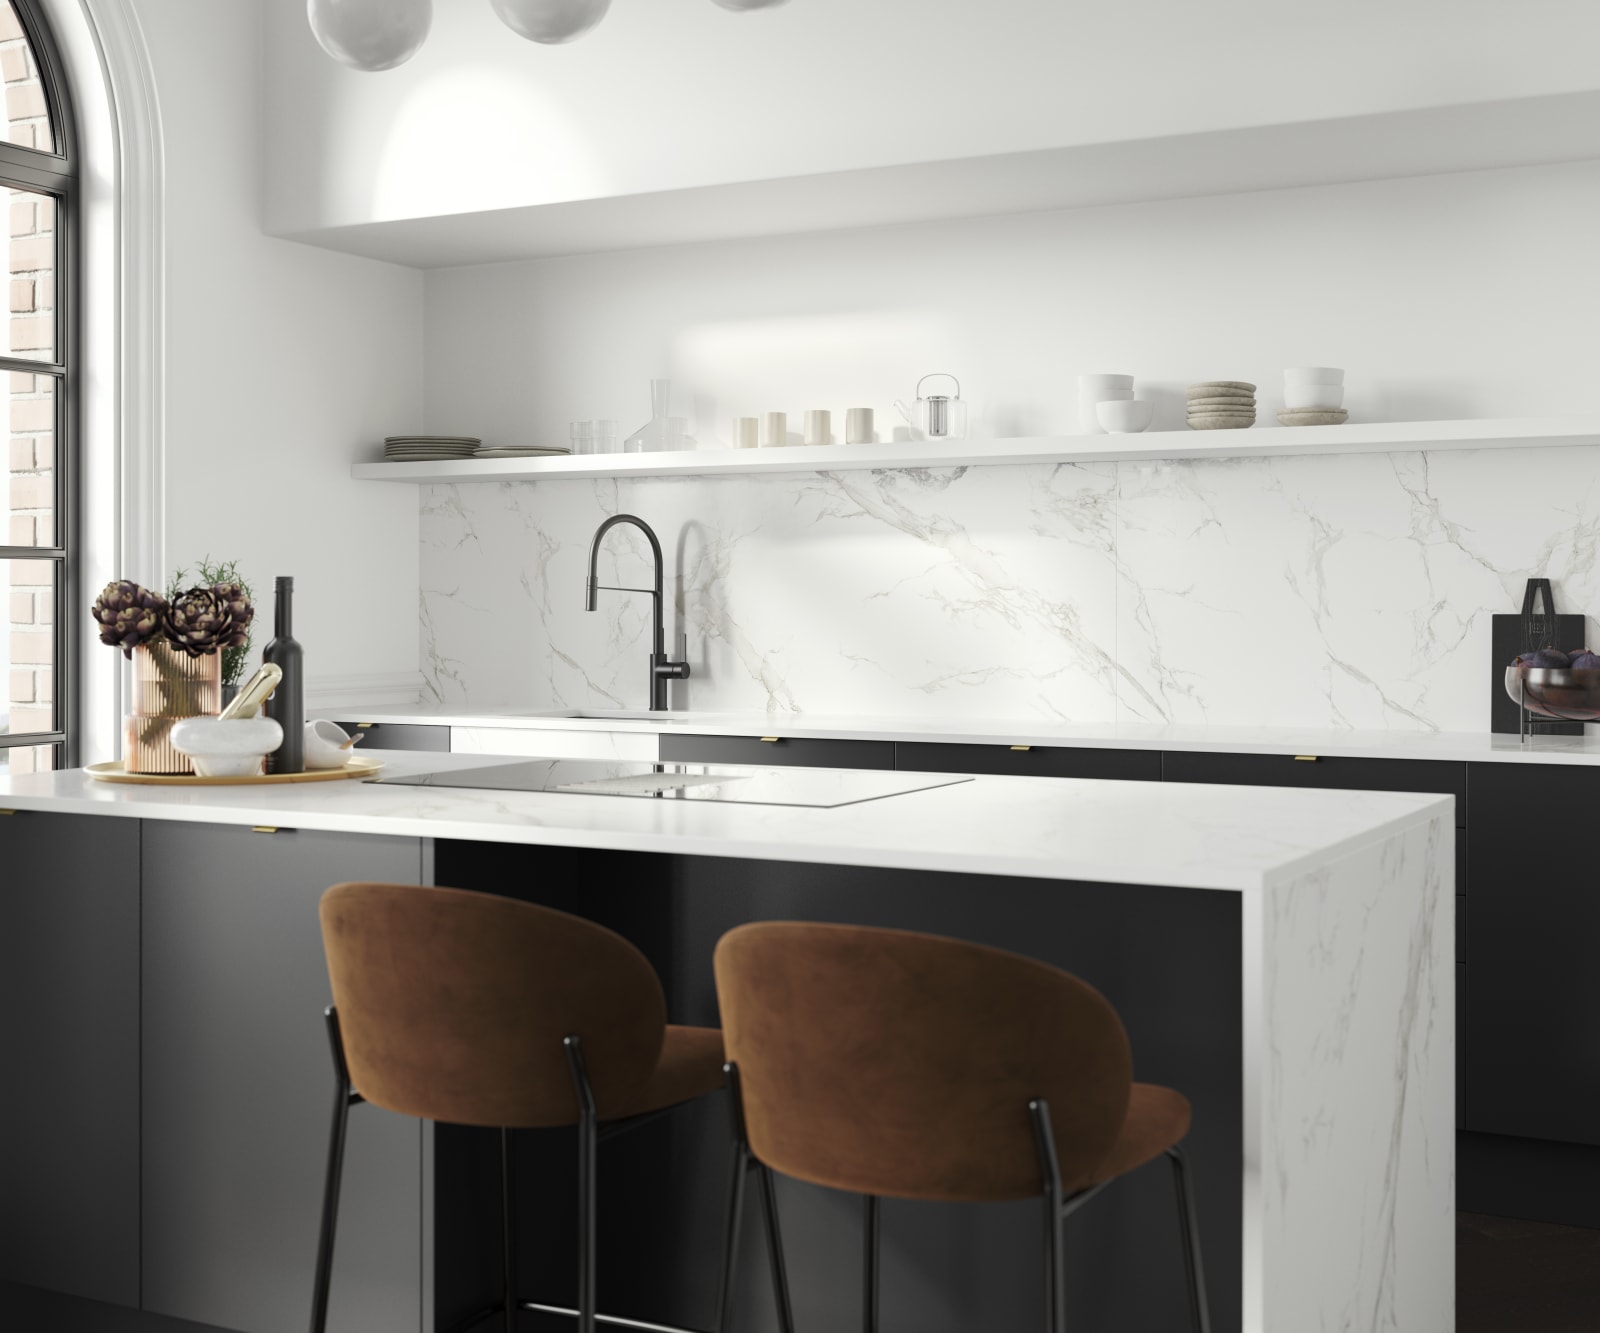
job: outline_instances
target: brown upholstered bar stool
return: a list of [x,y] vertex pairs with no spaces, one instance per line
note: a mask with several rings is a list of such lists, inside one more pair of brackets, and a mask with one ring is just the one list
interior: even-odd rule
[[1076,977],[1032,959],[963,941],[902,931],[782,921],[741,926],[724,935],[715,952],[715,971],[732,1087],[741,1104],[743,1132],[758,1161],[810,1183],[865,1195],[866,1330],[877,1330],[878,1198],[980,1202],[1044,1196],[1048,1333],[1064,1330],[1064,1219],[1117,1178],[1165,1154],[1174,1168],[1192,1317],[1197,1333],[1208,1333],[1209,1322],[1192,1189],[1180,1143],[1190,1127],[1190,1104],[1177,1091],[1132,1082],[1130,1048],[1120,1019],[1105,997]]
[[[320,916],[335,1005],[325,1012],[337,1079],[313,1300],[312,1333],[325,1330],[348,1110],[361,1101],[412,1117],[501,1130],[504,1287],[501,1301],[454,1326],[460,1331],[501,1313],[507,1331],[515,1329],[519,1309],[576,1317],[581,1333],[595,1333],[595,1303],[596,1163],[598,1141],[724,1087],[724,1054],[719,1030],[668,1025],[661,983],[647,959],[629,941],[597,924],[557,911],[487,894],[443,888],[358,883],[333,886],[321,899]],[[579,1133],[578,1310],[521,1300],[517,1291],[510,1183],[510,1129],[577,1125]],[[749,1156],[736,1152],[718,1315],[729,1306],[733,1254]],[[770,1175],[762,1173],[769,1250],[781,1279],[781,1255]]]

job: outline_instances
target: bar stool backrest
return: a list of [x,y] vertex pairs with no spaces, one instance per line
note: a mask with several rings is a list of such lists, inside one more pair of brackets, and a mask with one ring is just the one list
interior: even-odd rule
[[578,1119],[577,1101],[563,1040],[577,1034],[601,1118],[639,1093],[656,1068],[665,1035],[666,1005],[659,980],[645,956],[624,938],[594,923],[558,911],[484,893],[410,885],[351,883],[330,887],[321,900],[320,915],[333,995],[352,1085],[367,1101],[404,1114],[451,1123],[498,1127],[569,1125]]
[[981,1201],[1037,1196],[1044,1181],[1029,1102],[1046,1098],[1053,1119],[1063,1185],[1070,1190],[1086,1184],[1119,1136],[1131,1096],[1131,1058],[1125,1031],[1111,1004],[1086,982],[1036,960],[963,941],[900,931],[814,923],[774,922],[740,926],[722,937],[715,952],[715,973],[728,1059],[738,1066],[748,1141],[757,1158],[787,1175],[856,1193],[919,1199]]

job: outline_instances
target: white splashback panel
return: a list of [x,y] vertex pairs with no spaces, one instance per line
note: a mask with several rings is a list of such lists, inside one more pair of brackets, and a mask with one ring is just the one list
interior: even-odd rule
[[[1013,467],[706,480],[637,480],[425,487],[423,491],[423,664],[430,701],[560,707],[633,707],[645,700],[649,597],[602,592],[597,613],[582,611],[588,544],[596,525],[613,512],[640,513],[656,528],[668,555],[668,637],[686,633],[694,677],[674,686],[674,707],[1284,726],[1467,730],[1486,727],[1489,614],[1519,606],[1523,580],[1538,572],[1554,577],[1566,610],[1600,606],[1600,448],[1155,464]],[[603,582],[648,587],[646,546],[630,528],[610,533],[600,567]]]

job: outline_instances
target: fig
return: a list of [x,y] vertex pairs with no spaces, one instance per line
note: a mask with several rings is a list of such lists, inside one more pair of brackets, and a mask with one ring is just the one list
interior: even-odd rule
[[1593,670],[1600,669],[1600,656],[1585,649],[1571,656],[1571,668],[1577,670]]
[[1569,669],[1571,660],[1565,652],[1553,649],[1541,649],[1521,659],[1523,664],[1536,669]]

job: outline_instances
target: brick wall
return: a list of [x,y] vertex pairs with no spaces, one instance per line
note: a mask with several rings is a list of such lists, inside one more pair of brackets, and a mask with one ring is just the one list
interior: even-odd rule
[[[7,600],[6,703],[11,733],[46,731],[53,729],[53,567],[50,561],[14,560],[4,567]],[[54,419],[51,378],[11,372],[8,378],[7,543],[24,547],[48,545],[54,538]],[[54,207],[50,198],[11,189],[8,194],[9,310],[7,348],[13,355],[51,359],[54,327]],[[0,0],[0,81],[4,88],[3,139],[23,146],[50,149],[53,145],[38,68],[10,5]],[[49,747],[0,750],[0,767],[15,773],[50,767]]]

